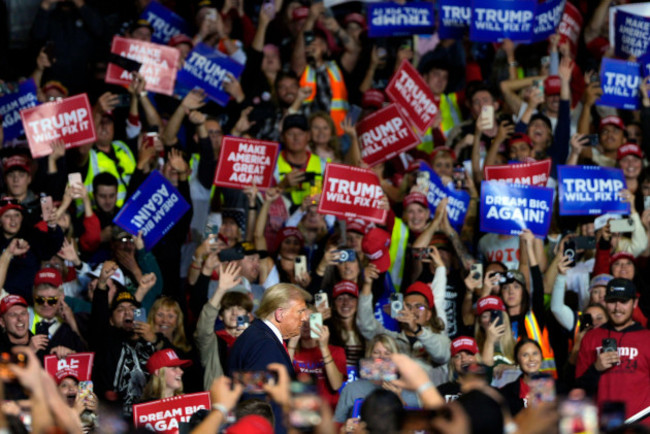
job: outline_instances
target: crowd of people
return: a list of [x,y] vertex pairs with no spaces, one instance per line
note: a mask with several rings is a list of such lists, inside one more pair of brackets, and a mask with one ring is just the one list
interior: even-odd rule
[[[167,45],[180,51],[179,69],[195,46],[201,43],[244,65],[243,73],[222,82],[230,101],[220,106],[200,88],[187,89],[178,83],[171,97],[145,90],[147,77],[135,71],[127,87],[104,82],[114,35],[149,43],[160,28],[142,17],[151,0],[4,0],[0,5],[3,30],[0,42],[0,96],[10,93],[13,85],[33,78],[41,104],[86,92],[92,105],[96,142],[72,148],[54,139],[49,156],[33,159],[25,136],[2,141],[2,197],[0,201],[0,322],[1,432],[49,431],[133,432],[135,405],[207,390],[212,404],[183,422],[191,432],[397,432],[496,433],[597,432],[597,413],[603,430],[631,428],[646,433],[650,414],[650,287],[645,269],[650,257],[650,100],[648,79],[640,83],[640,110],[624,110],[597,104],[603,92],[597,73],[601,60],[614,54],[608,41],[610,0],[568,0],[584,19],[577,45],[558,33],[539,43],[477,43],[468,39],[440,39],[435,29],[427,36],[368,38],[367,2],[348,2],[329,7],[317,0],[226,0],[158,1],[187,21],[189,33],[173,35]],[[560,217],[556,199],[547,236],[487,233],[479,230],[481,187],[484,166],[547,160],[552,163],[547,187],[558,189],[558,165],[585,165],[621,168],[626,185],[617,195],[630,206],[629,215]],[[413,64],[433,95],[438,114],[415,148],[369,168],[355,125],[391,102],[384,90],[403,61]],[[380,181],[387,218],[381,225],[358,218],[345,219],[317,212],[325,169],[330,162],[371,169]],[[159,171],[192,206],[152,248],[146,248],[142,233],[131,233],[113,223],[120,211],[153,171]],[[213,185],[225,135],[280,143],[271,188],[229,188]],[[471,197],[461,227],[451,223],[446,198],[433,206],[418,179],[425,162],[449,189],[464,190]],[[91,388],[79,375],[52,375],[43,369],[46,356],[64,360],[86,351],[94,353]],[[618,218],[630,223],[622,232],[609,224]]]

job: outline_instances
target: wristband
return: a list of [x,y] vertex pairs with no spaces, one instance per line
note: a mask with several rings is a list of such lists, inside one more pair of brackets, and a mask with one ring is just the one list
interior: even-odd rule
[[508,62],[508,65],[511,67],[515,67],[519,66],[519,63],[516,61],[511,61],[513,62]]
[[139,96],[142,97],[146,97],[147,95],[147,91],[143,91],[139,93]]
[[225,405],[218,403],[216,403],[212,405],[212,409],[215,410],[219,411],[223,414],[224,418],[227,418],[228,416],[229,411]]
[[427,382],[419,386],[416,390],[416,394],[421,395],[422,393],[430,388],[435,387],[433,383],[430,381]]

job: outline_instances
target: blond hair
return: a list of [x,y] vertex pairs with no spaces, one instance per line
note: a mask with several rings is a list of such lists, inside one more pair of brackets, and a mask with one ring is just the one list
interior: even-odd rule
[[397,354],[400,353],[395,340],[390,336],[386,334],[376,334],[368,343],[367,341],[365,356],[367,358],[372,357],[372,352],[376,344],[380,343],[388,350],[393,354]]
[[[514,362],[515,358],[514,350],[515,342],[512,331],[510,320],[507,312],[503,312],[502,319],[506,331],[495,344],[498,343],[500,347],[500,353],[506,358]],[[484,329],[480,324],[480,315],[477,315],[475,322],[475,339],[479,348],[480,353],[483,349],[486,340],[486,333]]]
[[171,309],[175,312],[177,321],[176,326],[173,332],[171,342],[170,342],[175,348],[179,348],[185,352],[189,352],[191,350],[191,346],[188,342],[184,329],[184,318],[183,313],[177,301],[167,296],[162,296],[156,300],[152,306],[147,319],[148,324],[154,329],[154,322],[155,316],[160,309],[165,307]]
[[[167,368],[161,366],[156,373],[151,375],[148,382],[145,386],[142,397],[142,401],[156,400],[164,398],[163,394],[166,386],[165,377],[165,373]],[[174,390],[173,396],[177,396],[183,394],[183,390],[182,386],[178,389]]]
[[296,285],[287,283],[279,283],[272,286],[265,291],[262,299],[260,302],[259,307],[255,313],[258,319],[268,319],[279,308],[287,307],[291,300],[302,300],[306,302],[311,301],[312,297],[308,292]]

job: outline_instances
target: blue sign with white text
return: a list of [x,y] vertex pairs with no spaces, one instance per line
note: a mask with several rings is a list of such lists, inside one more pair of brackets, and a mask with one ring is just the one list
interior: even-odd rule
[[648,49],[648,43],[650,43],[650,17],[645,17],[617,10],[615,16],[614,30],[615,52],[616,56],[622,58],[628,58],[629,56],[640,57],[646,53]]
[[151,1],[141,14],[140,18],[148,21],[154,29],[152,37],[152,42],[160,44],[166,45],[172,37],[178,34],[190,35],[189,27],[186,21],[180,16],[156,1]]
[[190,87],[198,87],[203,89],[209,97],[223,107],[228,103],[230,96],[223,88],[223,82],[230,80],[228,73],[238,79],[245,67],[224,54],[202,43],[196,45],[193,50],[188,56],[183,67],[177,74],[177,82],[180,82]]
[[0,99],[0,115],[2,119],[2,125],[4,136],[4,141],[11,141],[25,134],[20,114],[21,110],[39,105],[37,97],[37,89],[33,79],[29,79],[19,84],[17,92],[3,95]]
[[601,215],[609,212],[629,214],[630,210],[630,204],[622,201],[618,193],[622,189],[626,189],[626,183],[624,175],[621,169],[596,166],[566,166],[560,165],[558,169],[560,215]]
[[538,237],[545,237],[549,229],[552,214],[553,198],[554,190],[550,188],[506,183],[499,181],[483,181],[481,186],[480,231],[511,235],[519,235],[524,229],[528,229]]
[[368,34],[369,37],[401,36],[406,36],[422,34],[431,34],[433,31],[433,2],[412,2],[401,5],[396,3],[389,2],[368,3],[368,15],[369,19]]
[[472,0],[472,17],[470,29],[470,40],[480,42],[496,42],[508,37],[514,41],[529,41],[532,35],[537,2],[536,0]]
[[531,40],[533,42],[543,41],[556,32],[557,27],[562,19],[566,0],[547,0],[543,3],[539,3],[537,6],[534,19],[534,25]]
[[640,104],[638,92],[641,78],[640,73],[640,64],[636,62],[632,62],[608,58],[603,58],[601,65],[601,85],[603,93],[597,104],[607,106],[623,109],[632,110],[638,109]]
[[121,227],[135,236],[141,230],[146,248],[151,249],[183,216],[191,207],[174,186],[158,171],[153,171],[149,176],[128,200],[112,222]]
[[465,218],[470,200],[470,196],[465,190],[455,190],[444,185],[439,177],[427,163],[422,162],[418,171],[428,173],[429,177],[429,185],[427,195],[427,201],[432,215],[433,215],[440,201],[446,197],[449,197],[447,208],[447,215],[452,226],[458,231],[460,231],[464,223]]
[[440,39],[458,39],[464,35],[465,31],[469,29],[472,13],[471,4],[471,0],[439,0],[439,20],[438,35]]

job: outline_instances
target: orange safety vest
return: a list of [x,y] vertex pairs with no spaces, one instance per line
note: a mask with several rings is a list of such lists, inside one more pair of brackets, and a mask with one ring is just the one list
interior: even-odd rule
[[526,332],[529,338],[536,341],[540,346],[542,350],[542,362],[540,372],[552,375],[557,380],[557,373],[553,350],[550,343],[546,326],[542,331],[532,310],[525,315],[525,326]]
[[[341,123],[347,114],[348,108],[348,96],[342,73],[337,64],[333,61],[328,61],[326,64],[332,96],[330,107],[330,115],[333,120],[338,136],[340,136],[344,133],[341,127]],[[311,87],[311,92],[309,96],[304,102],[308,104],[314,101],[316,93],[316,71],[312,66],[307,65],[300,79],[300,87]]]

